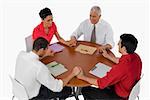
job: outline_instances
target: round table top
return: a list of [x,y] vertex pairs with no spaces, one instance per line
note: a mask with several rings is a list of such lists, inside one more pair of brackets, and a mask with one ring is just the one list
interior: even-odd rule
[[[66,77],[72,70],[75,66],[80,66],[83,70],[85,74],[86,75],[93,78],[99,78],[95,76],[89,73],[89,72],[95,65],[96,64],[99,62],[103,63],[111,67],[114,63],[107,59],[103,57],[101,53],[100,53],[96,50],[93,55],[85,54],[80,53],[75,51],[75,48],[80,44],[82,44],[98,48],[100,45],[93,43],[85,41],[78,41],[77,46],[75,47],[69,47],[62,44],[59,45],[62,45],[64,47],[63,51],[57,53],[52,57],[45,57],[45,58],[41,60],[44,64],[47,64],[53,61],[55,61],[64,65],[68,70],[68,71],[56,77],[57,78],[61,79],[62,78]],[[72,79],[71,79],[67,85],[68,86],[74,86],[81,87],[90,86],[90,84],[86,82],[75,77]],[[109,51],[107,52],[111,53],[113,52]]]

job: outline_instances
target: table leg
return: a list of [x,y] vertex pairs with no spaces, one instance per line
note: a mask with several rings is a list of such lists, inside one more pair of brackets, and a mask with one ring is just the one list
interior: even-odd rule
[[75,99],[78,100],[79,100],[78,96],[82,93],[81,92],[82,87],[71,87],[72,89],[72,93],[74,97],[75,95]]

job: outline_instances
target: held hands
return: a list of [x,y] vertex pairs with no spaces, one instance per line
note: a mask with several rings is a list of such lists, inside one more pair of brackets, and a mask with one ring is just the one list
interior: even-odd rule
[[76,78],[82,79],[83,75],[84,75],[83,71],[81,67],[74,67],[72,71],[73,75],[76,76],[78,77]]
[[110,56],[107,52],[106,50],[102,50],[102,54],[105,58],[109,58]]
[[112,48],[113,47],[109,44],[105,44],[107,45],[103,45],[98,48],[99,52],[102,53],[104,49],[105,50],[108,50]]
[[77,76],[78,79],[83,79],[84,75],[84,73],[81,67],[77,67],[80,69],[80,72]]
[[69,41],[65,41],[64,39],[59,39],[59,42],[67,46],[70,46]]
[[77,45],[77,40],[75,38],[71,38],[71,40],[69,42],[69,46],[72,47]]
[[106,50],[106,47],[104,46],[100,46],[98,49],[98,50],[101,54],[103,51],[104,50]]
[[61,42],[65,45],[71,47],[76,46],[76,41],[72,40],[68,41]]
[[104,46],[100,46],[98,49],[101,54],[102,52],[102,54],[105,58],[109,58],[110,56],[107,51],[108,47],[107,49],[107,45],[102,45]]
[[76,76],[80,73],[80,69],[78,67],[74,67],[72,71],[72,73],[75,77]]
[[70,42],[69,41],[65,41],[64,45],[65,44],[67,46],[71,47]]

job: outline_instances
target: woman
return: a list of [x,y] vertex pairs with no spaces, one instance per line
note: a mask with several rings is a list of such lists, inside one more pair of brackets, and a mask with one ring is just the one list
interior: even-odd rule
[[53,23],[53,18],[51,10],[49,8],[46,8],[42,9],[39,13],[40,18],[41,16],[42,21],[38,26],[34,28],[32,36],[33,40],[38,39],[36,38],[42,37],[44,38],[50,43],[52,39],[53,35],[55,35],[58,41],[66,45],[68,45],[68,42],[67,42],[62,38],[60,36],[58,32],[57,33],[57,28],[54,22]]

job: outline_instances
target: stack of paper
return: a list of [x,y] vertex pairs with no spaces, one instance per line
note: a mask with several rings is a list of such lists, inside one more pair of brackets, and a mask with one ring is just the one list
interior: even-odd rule
[[49,48],[55,52],[59,52],[63,50],[65,48],[59,44],[55,43],[49,46]]
[[80,45],[74,50],[83,54],[88,54],[92,55],[97,49],[96,47],[93,47],[85,45],[80,44]]
[[51,74],[56,77],[57,76],[69,70],[65,68],[64,65],[60,64],[55,61],[54,61],[48,64],[47,65],[48,68]]
[[89,71],[89,73],[90,73],[96,76],[101,78],[105,76],[107,73],[107,71],[108,73],[111,69],[112,68],[102,63],[97,63],[94,68]]

